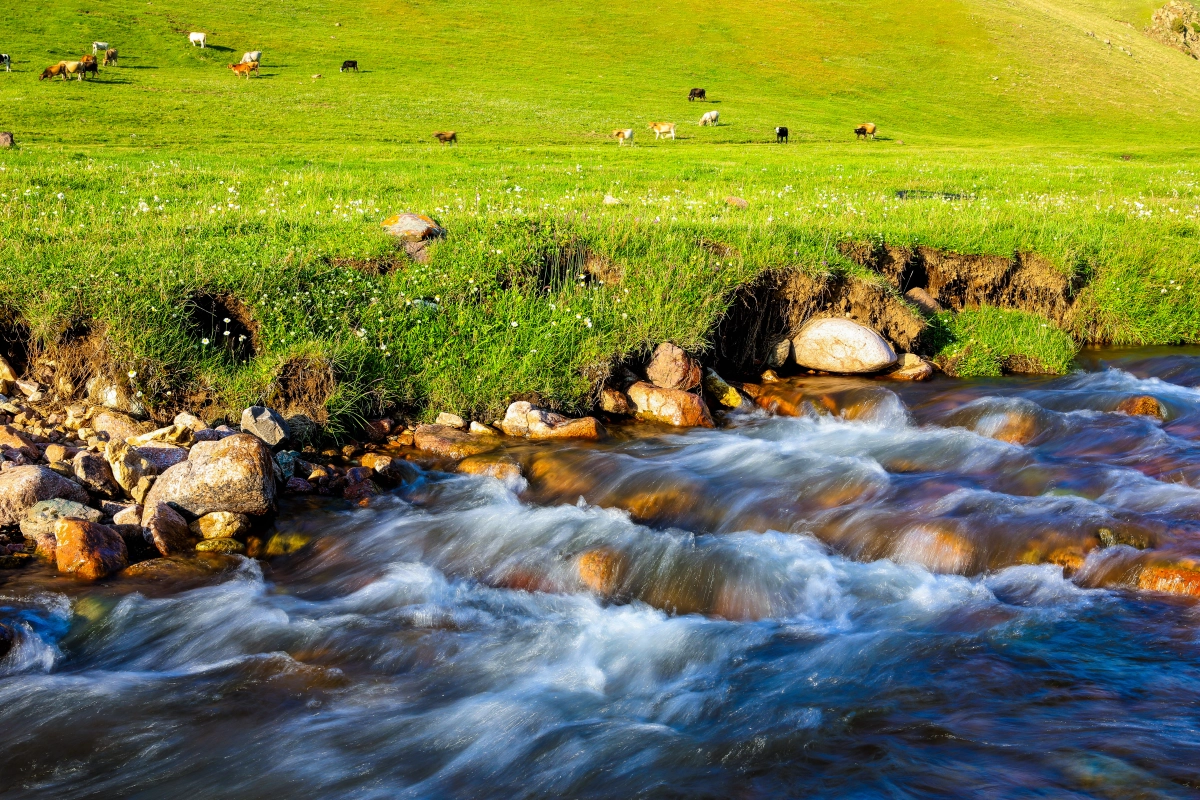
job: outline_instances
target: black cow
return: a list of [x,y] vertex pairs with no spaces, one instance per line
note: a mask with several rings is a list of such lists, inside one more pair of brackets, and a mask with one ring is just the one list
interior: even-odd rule
[[787,127],[779,126],[775,130],[777,138],[777,143],[787,143],[788,141],[789,131]]
[[702,88],[692,88],[689,93],[689,101],[699,100],[706,101],[706,90]]
[[340,68],[339,72],[344,72],[348,70],[352,70],[358,73],[358,62],[355,60],[345,60]]

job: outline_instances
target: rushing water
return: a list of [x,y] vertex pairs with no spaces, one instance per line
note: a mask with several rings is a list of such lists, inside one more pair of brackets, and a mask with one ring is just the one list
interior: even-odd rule
[[[1200,555],[1200,351],[1165,350],[1089,356],[1086,371],[1064,378],[906,384],[812,378],[770,387],[801,416],[732,415],[721,430],[677,433],[634,425],[599,445],[526,445],[512,450],[530,480],[511,482],[432,471],[364,508],[297,503],[285,508],[277,528],[313,539],[303,550],[265,562],[246,561],[215,579],[174,585],[126,580],[90,585],[54,576],[43,566],[0,573],[0,620],[19,630],[19,643],[0,664],[0,788],[7,797],[739,797],[1200,797],[1200,608],[1192,598],[1136,589],[1141,568]],[[1111,411],[1132,395],[1153,395],[1167,411],[1166,422]]]

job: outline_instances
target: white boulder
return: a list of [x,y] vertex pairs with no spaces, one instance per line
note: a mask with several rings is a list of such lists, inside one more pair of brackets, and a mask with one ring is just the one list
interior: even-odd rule
[[809,322],[792,341],[794,357],[797,364],[806,368],[835,373],[866,373],[875,372],[895,364],[897,357],[892,347],[876,331],[846,318],[825,318]]

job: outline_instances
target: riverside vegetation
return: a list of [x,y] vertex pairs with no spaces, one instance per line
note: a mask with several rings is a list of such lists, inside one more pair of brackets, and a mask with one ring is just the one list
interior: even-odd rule
[[[1070,319],[1046,320],[1018,306],[932,318],[924,355],[959,355],[960,374],[994,374],[1013,352],[1046,371],[1062,372],[1081,343],[1158,344],[1200,340],[1199,189],[1185,133],[1193,123],[1197,64],[1110,18],[1145,24],[1150,8],[1101,4],[1044,10],[937,4],[922,15],[872,2],[855,11],[815,3],[767,10],[729,22],[725,45],[705,26],[689,26],[685,43],[674,25],[695,9],[675,2],[653,19],[631,5],[598,10],[470,7],[401,14],[384,2],[344,10],[317,2],[285,22],[278,11],[233,12],[201,1],[184,18],[175,12],[101,2],[86,15],[60,9],[14,11],[14,72],[0,80],[0,96],[20,147],[0,154],[0,309],[9,360],[44,377],[66,399],[83,396],[96,373],[122,397],[165,420],[181,409],[229,419],[254,401],[303,412],[335,436],[394,406],[429,417],[443,409],[487,418],[525,394],[564,410],[585,411],[612,370],[669,340],[696,354],[710,353],[736,289],[773,269],[883,280],[846,254],[854,243],[968,254],[1038,254],[1076,288]],[[98,37],[121,47],[121,63],[88,85],[50,85],[34,81],[36,69]],[[620,149],[603,141],[612,126],[666,117],[685,123],[708,107],[721,109],[721,126],[683,131],[680,140]],[[450,232],[418,262],[408,258],[380,228],[382,218],[405,209],[431,214]],[[456,69],[453,45],[509,54],[495,69]],[[222,63],[263,48],[263,81],[233,81]],[[549,37],[582,50],[566,70],[532,43]],[[881,126],[877,142],[852,142],[852,127],[868,117]],[[631,18],[646,24],[618,45],[598,48]],[[184,29],[209,31],[209,49],[188,48]],[[429,134],[457,127],[461,145],[442,148]],[[709,88],[710,106],[686,102],[691,84]],[[791,127],[792,144],[773,145],[775,124]],[[362,74],[335,73],[344,57],[358,58]],[[1106,36],[1135,55],[1102,46]]]

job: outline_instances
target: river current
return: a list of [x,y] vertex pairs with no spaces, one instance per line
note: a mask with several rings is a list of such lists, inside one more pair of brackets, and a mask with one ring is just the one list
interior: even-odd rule
[[[242,559],[218,577],[174,583],[78,582],[41,566],[0,571],[0,620],[18,631],[17,646],[0,663],[0,790],[4,797],[272,798],[577,797],[1200,797],[1200,604],[1144,577],[1154,568],[1186,572],[1200,555],[1200,349],[1087,353],[1070,377],[916,383],[820,378],[795,379],[768,387],[790,417],[755,411],[729,414],[720,429],[683,432],[630,424],[600,444],[527,444],[510,448],[526,477],[508,482],[429,469],[362,509],[343,502],[289,501],[275,527],[305,547],[266,561]],[[1165,419],[1116,412],[1122,401],[1139,395],[1156,398]]]

